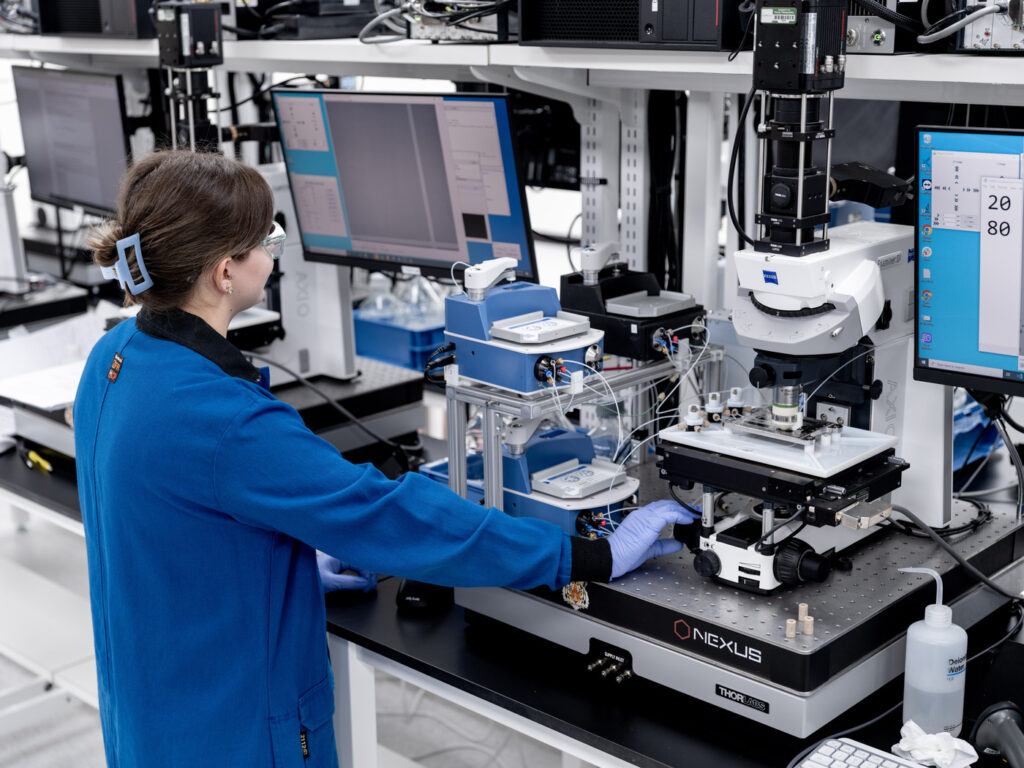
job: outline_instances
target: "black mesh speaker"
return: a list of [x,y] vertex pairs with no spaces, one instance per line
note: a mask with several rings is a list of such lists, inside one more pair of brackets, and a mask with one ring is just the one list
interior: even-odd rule
[[39,25],[41,34],[62,35],[106,36],[139,39],[151,38],[156,35],[149,12],[151,0],[38,0]]
[[[520,43],[531,45],[625,48],[667,48],[681,50],[731,50],[742,38],[741,16],[737,0],[661,0],[654,2],[635,0],[519,0]],[[742,23],[746,22],[748,16],[742,15]]]
[[42,34],[74,34],[93,35],[102,33],[102,26],[99,0],[38,0],[39,27]]
[[[618,42],[636,42],[640,13],[639,0],[521,0],[521,37],[539,41]],[[526,16],[522,15],[526,6]]]

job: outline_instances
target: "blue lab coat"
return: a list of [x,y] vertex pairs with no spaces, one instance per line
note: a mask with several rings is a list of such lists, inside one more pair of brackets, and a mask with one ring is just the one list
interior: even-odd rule
[[79,493],[86,536],[101,718],[108,765],[112,768],[205,766],[334,768],[333,682],[327,657],[324,608],[314,546],[362,569],[448,585],[560,586],[572,578],[609,579],[611,556],[606,542],[573,540],[545,521],[515,518],[461,499],[439,484],[414,473],[392,482],[370,465],[353,465],[305,427],[298,414],[267,391],[259,372],[234,347],[199,318],[183,312],[151,313],[144,310],[137,319],[123,322],[97,342],[85,367],[74,408]]

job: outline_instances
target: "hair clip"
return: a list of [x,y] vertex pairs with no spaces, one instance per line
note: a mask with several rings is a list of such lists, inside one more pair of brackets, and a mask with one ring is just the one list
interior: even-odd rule
[[[101,266],[101,272],[104,278],[117,280],[135,296],[153,286],[153,282],[148,273],[142,255],[140,234],[136,234],[120,239],[116,243],[118,258],[114,265],[107,267]],[[128,248],[134,248],[135,257],[141,278],[139,282],[134,281],[127,259]]]

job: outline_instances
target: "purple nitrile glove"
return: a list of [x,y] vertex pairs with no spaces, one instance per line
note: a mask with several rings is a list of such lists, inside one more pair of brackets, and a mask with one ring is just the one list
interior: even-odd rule
[[[376,588],[377,581],[377,574],[356,569],[323,552],[317,552],[317,564],[324,594],[339,590],[360,590],[368,592]],[[353,570],[357,573],[344,573]]]
[[635,569],[651,558],[679,551],[684,544],[672,538],[658,539],[662,531],[669,523],[686,525],[699,519],[699,515],[695,515],[674,501],[662,500],[653,502],[630,513],[608,538],[612,556],[612,580]]

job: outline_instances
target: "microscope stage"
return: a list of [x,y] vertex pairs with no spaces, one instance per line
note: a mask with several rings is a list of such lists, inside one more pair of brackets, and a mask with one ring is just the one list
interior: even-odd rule
[[843,426],[842,431],[813,429],[805,435],[785,435],[757,420],[735,424],[729,423],[696,431],[689,430],[684,426],[669,427],[659,434],[660,441],[676,444],[822,479],[829,478],[895,446],[897,442],[896,437],[880,433]]

